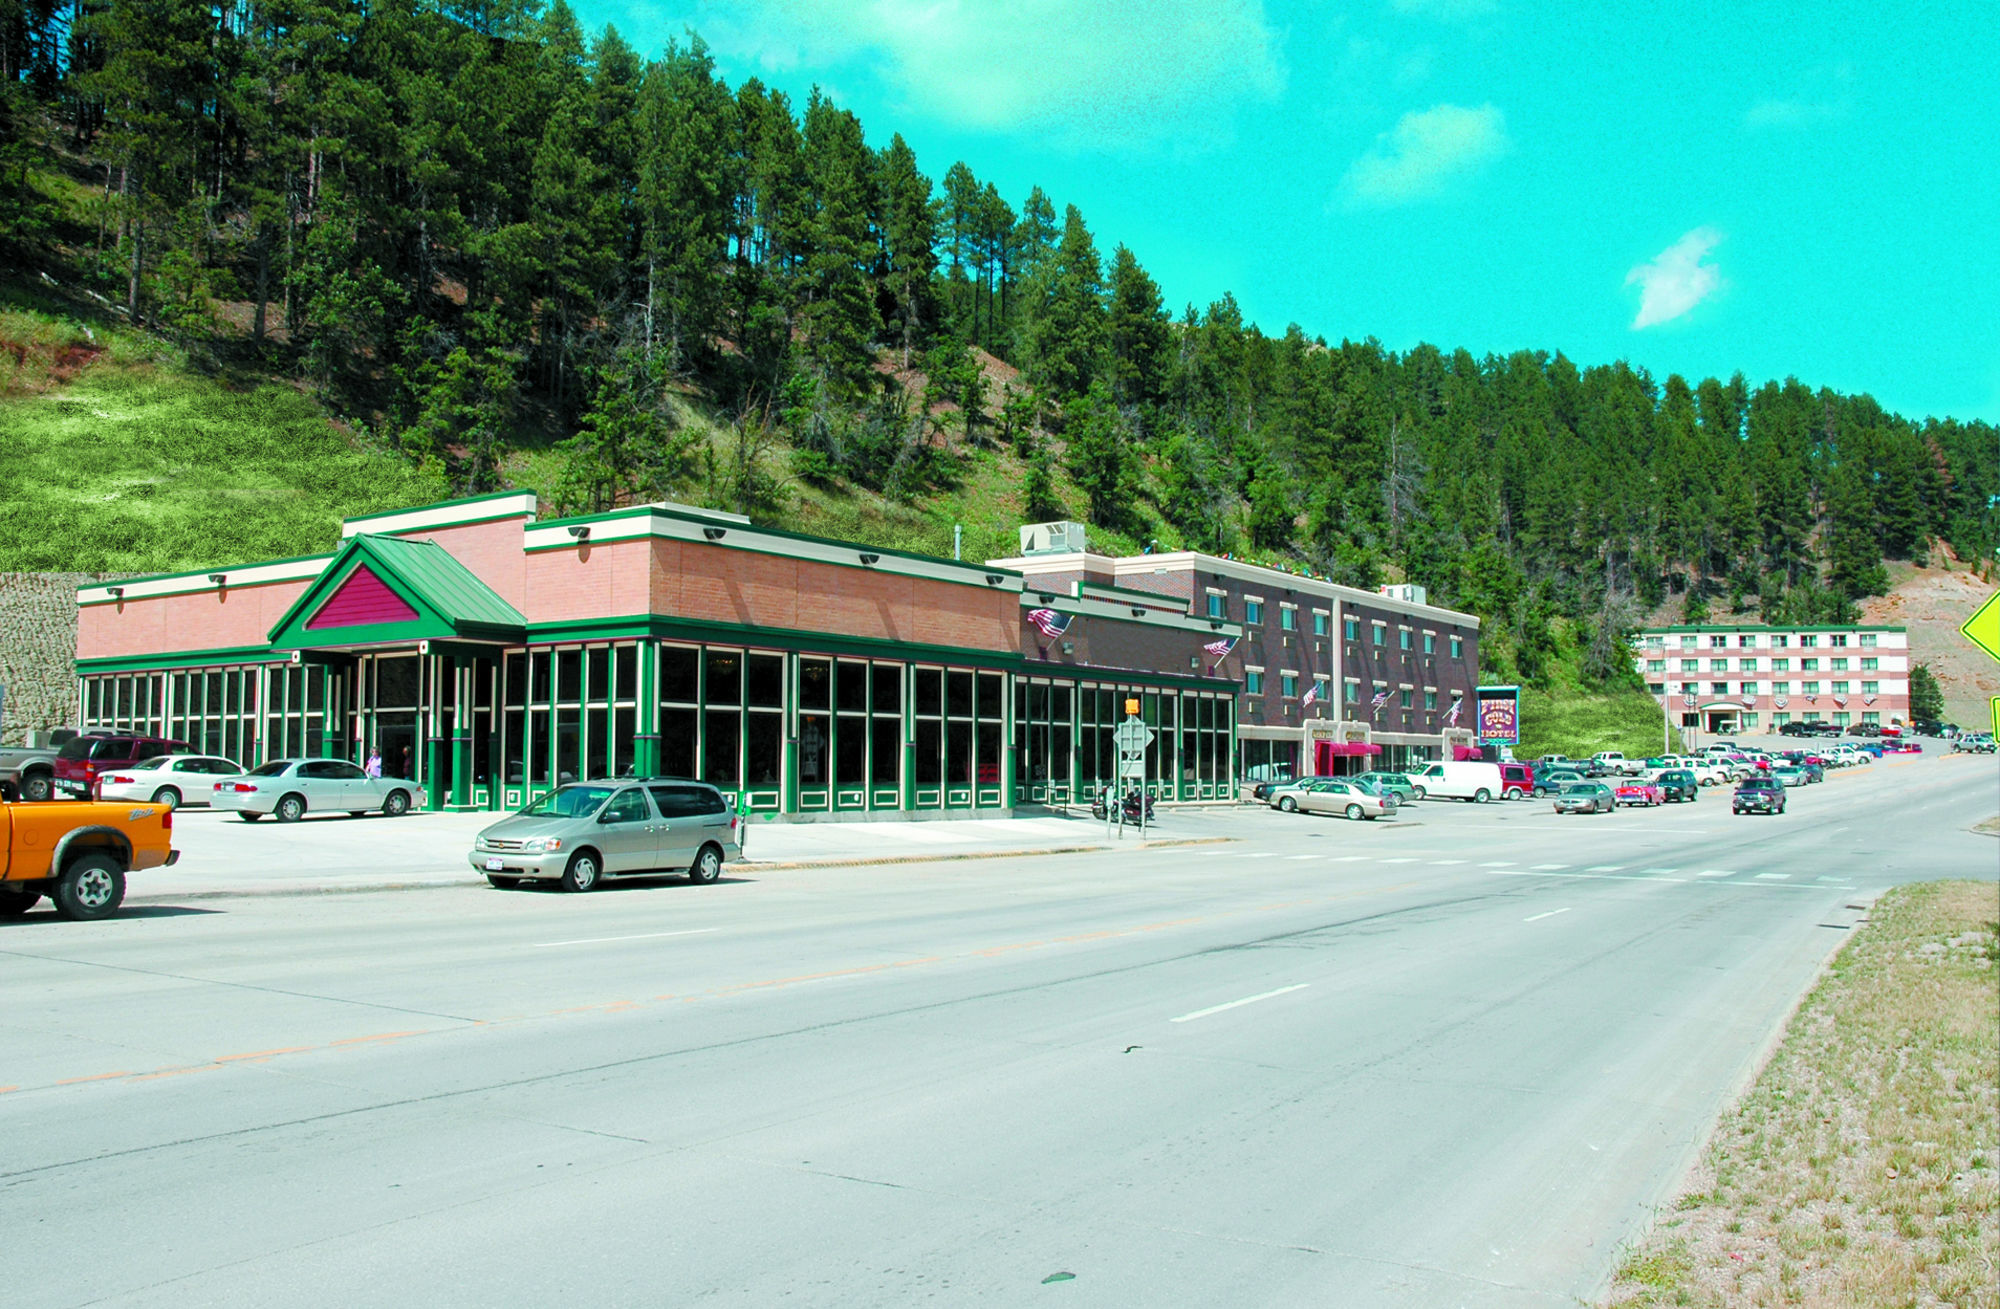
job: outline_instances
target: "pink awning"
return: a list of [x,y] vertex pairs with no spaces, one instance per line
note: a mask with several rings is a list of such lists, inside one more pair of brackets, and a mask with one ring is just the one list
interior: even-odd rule
[[1330,754],[1337,757],[1352,756],[1369,756],[1382,754],[1382,748],[1374,743],[1351,742],[1329,742],[1323,744]]

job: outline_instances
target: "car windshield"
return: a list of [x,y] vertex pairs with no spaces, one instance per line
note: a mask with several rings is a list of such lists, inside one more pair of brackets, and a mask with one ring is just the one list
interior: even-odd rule
[[1586,783],[1576,783],[1578,784],[1565,785],[1562,789],[1562,794],[1569,795],[1586,795],[1599,793],[1600,788],[1594,784]]
[[281,760],[269,762],[249,771],[248,775],[258,777],[273,777],[283,775],[292,765],[296,761],[288,760]]
[[540,817],[588,817],[597,810],[616,788],[604,786],[577,785],[564,787],[543,795],[519,812],[521,816]]

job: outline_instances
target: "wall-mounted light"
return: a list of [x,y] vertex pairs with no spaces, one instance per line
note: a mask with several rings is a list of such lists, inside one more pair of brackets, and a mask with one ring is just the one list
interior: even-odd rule
[[227,576],[225,573],[212,573],[207,575],[210,582],[220,586],[226,584]]
[[1073,655],[1075,650],[1075,646],[1073,641],[1065,641],[1061,643],[1061,650],[1064,655]]
[[109,595],[115,598],[122,598],[125,589],[121,586],[109,586],[105,588]]
[[589,540],[591,530],[588,525],[572,525],[567,528],[568,533],[575,539],[579,541]]
[[987,573],[984,578],[989,586],[999,586],[1004,580],[1004,575],[997,573]]
[[1044,604],[1048,604],[1053,603],[1055,597],[1052,593],[1040,592],[1037,597],[1040,602]]
[[1146,616],[1147,611],[1144,607],[1134,606],[1131,609],[1131,614],[1136,618],[1142,618]]
[[1212,630],[1220,630],[1224,623],[1224,620],[1217,618],[1210,618],[1208,621]]
[[703,532],[704,537],[711,542],[723,539],[727,534],[726,529],[715,527],[704,527]]
[[1190,656],[1190,669],[1199,669],[1201,665],[1202,661],[1200,656]]
[[868,552],[864,552],[859,555],[860,562],[865,566],[872,566],[878,562],[880,558],[879,554]]

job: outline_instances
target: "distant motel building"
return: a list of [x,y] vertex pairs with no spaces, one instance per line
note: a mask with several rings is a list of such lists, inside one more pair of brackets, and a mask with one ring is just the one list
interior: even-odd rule
[[1049,522],[1022,528],[1020,555],[994,563],[1022,574],[1029,593],[1046,599],[1078,586],[1140,606],[1168,603],[1179,613],[1220,633],[1240,630],[1241,638],[1210,664],[1240,687],[1233,703],[1240,776],[1331,775],[1421,764],[1472,747],[1481,622],[1476,616],[1428,604],[1422,587],[1402,585],[1370,591],[1209,553],[1179,552],[1113,557],[1089,551],[1083,525]]
[[812,818],[1006,814],[1024,805],[1071,803],[1119,779],[1113,730],[1132,710],[1152,729],[1143,782],[1161,800],[1217,800],[1234,795],[1237,669],[1204,649],[1243,637],[1240,621],[1189,613],[1185,600],[1088,581],[1030,586],[1019,571],[755,526],[740,516],[663,502],[579,517],[540,519],[534,494],[511,492],[350,519],[333,553],[94,584],[78,589],[78,714],[82,725],[158,733],[246,763],[303,755],[382,760],[385,773],[417,781],[433,809],[510,810],[564,781],[630,774],[702,778],[732,794],[746,814]]
[[1857,723],[1898,724],[1908,721],[1909,669],[1907,633],[1903,627],[1836,626],[1790,627],[1712,625],[1646,629],[1635,638],[1637,664],[1651,692],[1674,722],[1712,734],[1772,731],[1794,721],[1824,721],[1843,728]]

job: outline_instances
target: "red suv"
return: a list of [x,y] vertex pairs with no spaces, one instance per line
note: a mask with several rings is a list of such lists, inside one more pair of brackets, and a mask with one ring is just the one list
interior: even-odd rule
[[92,798],[99,775],[154,756],[187,750],[187,743],[167,738],[116,732],[80,735],[60,748],[53,764],[54,789],[57,795],[75,798]]
[[1525,799],[1535,793],[1535,775],[1533,765],[1519,762],[1503,762],[1499,765],[1502,781],[1502,799]]

